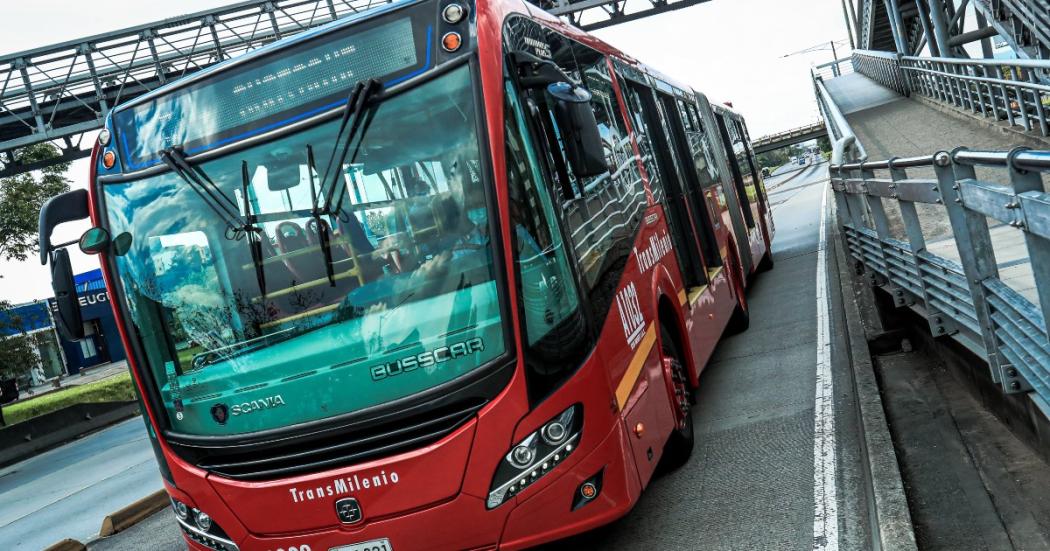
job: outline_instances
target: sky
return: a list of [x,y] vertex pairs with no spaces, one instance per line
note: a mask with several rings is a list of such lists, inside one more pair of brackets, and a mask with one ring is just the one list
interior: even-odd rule
[[[752,138],[814,122],[819,118],[809,75],[810,66],[832,60],[830,48],[805,54],[783,56],[848,37],[840,0],[713,0],[694,6],[596,31],[599,37],[672,78],[706,94],[714,102],[730,102],[745,115]],[[31,2],[7,2],[0,28],[0,54],[11,53],[231,4],[233,0],[91,0],[35,0]],[[35,257],[20,263],[0,260],[0,299],[18,303],[52,296],[49,271]],[[56,230],[52,242],[75,240],[88,226],[87,222],[65,224]],[[69,252],[76,274],[99,267],[96,258],[81,254],[74,246]],[[87,187],[87,161],[74,161],[68,174],[74,189]],[[839,47],[839,58],[848,55],[848,47]]]

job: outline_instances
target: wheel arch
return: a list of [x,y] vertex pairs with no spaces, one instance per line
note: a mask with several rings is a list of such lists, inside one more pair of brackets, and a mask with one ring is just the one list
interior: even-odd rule
[[683,309],[676,299],[679,293],[666,268],[662,265],[657,265],[654,269],[653,284],[652,289],[653,303],[656,307],[656,319],[658,336],[660,327],[667,327],[675,341],[675,346],[683,357],[689,374],[689,381],[692,388],[697,388],[699,372],[695,363],[692,347],[686,328],[686,322]]

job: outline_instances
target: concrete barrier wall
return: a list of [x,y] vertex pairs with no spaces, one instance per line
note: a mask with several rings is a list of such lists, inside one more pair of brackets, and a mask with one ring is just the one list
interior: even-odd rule
[[23,422],[0,429],[0,467],[20,461],[85,434],[139,414],[137,401],[117,401],[79,404],[33,418]]

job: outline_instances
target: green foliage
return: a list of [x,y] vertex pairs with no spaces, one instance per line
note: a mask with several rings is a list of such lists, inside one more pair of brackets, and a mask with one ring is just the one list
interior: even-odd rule
[[[52,197],[68,190],[70,181],[64,176],[70,164],[66,162],[52,165],[39,171],[40,177],[35,176],[36,172],[25,173],[0,180],[0,226],[0,257],[9,260],[23,261],[38,250],[38,236],[39,212],[44,203]],[[61,153],[54,145],[45,142],[24,148],[14,153],[17,162],[28,164],[58,157]]]
[[793,157],[796,157],[803,152],[803,148],[798,145],[792,145],[763,153],[756,156],[758,162],[760,166],[769,168],[772,170],[790,162]]
[[83,385],[71,386],[33,398],[15,403],[4,407],[3,414],[8,424],[14,424],[41,415],[80,403],[104,402],[113,401],[128,401],[136,399],[135,389],[129,373],[123,374]]
[[[21,319],[13,313],[9,302],[0,300],[0,379],[14,378],[26,372],[28,367],[35,364],[37,360],[33,348],[32,338],[22,334]],[[9,336],[1,335],[12,332],[16,333]]]
[[824,136],[817,139],[817,143],[819,150],[823,153],[831,152],[832,148],[831,142],[828,137]]

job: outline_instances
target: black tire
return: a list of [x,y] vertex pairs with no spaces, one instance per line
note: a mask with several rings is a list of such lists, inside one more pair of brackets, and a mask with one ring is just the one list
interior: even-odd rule
[[738,303],[731,317],[726,330],[727,334],[734,335],[746,331],[749,327],[749,311]]
[[773,269],[774,263],[773,257],[771,251],[767,251],[766,255],[763,258],[760,262],[758,266],[758,272],[765,272]]
[[729,321],[726,330],[726,335],[734,335],[746,331],[749,327],[750,320],[749,315],[749,309],[744,289],[737,289],[737,303]]
[[684,408],[686,412],[684,425],[672,431],[666,444],[660,464],[660,469],[666,471],[677,469],[687,462],[693,450],[695,439],[690,405],[693,401],[685,366],[676,346],[671,333],[666,326],[662,325],[660,338],[663,356],[672,359],[672,375],[675,379],[675,383],[683,394],[677,396],[678,403],[671,406]]

